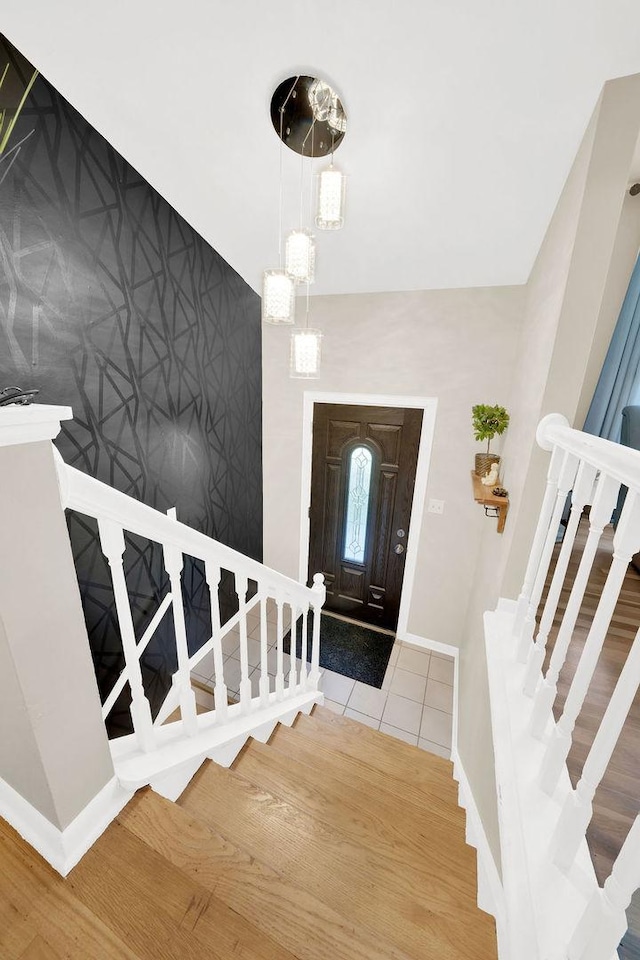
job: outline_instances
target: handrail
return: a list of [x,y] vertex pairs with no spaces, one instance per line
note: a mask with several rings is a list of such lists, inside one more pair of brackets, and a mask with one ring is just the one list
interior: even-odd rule
[[89,516],[113,521],[129,532],[176,548],[188,555],[201,560],[214,560],[224,569],[233,570],[241,566],[244,575],[254,580],[267,581],[269,588],[283,591],[291,596],[308,602],[311,596],[311,588],[251,558],[125,494],[67,464],[58,455],[56,459],[63,506]]
[[[164,514],[66,464],[56,450],[55,457],[63,509],[74,509],[97,520],[100,545],[109,566],[115,607],[124,658],[124,668],[103,704],[102,713],[105,720],[128,682],[131,691],[130,712],[136,746],[142,755],[154,755],[162,770],[163,761],[158,751],[162,743],[161,725],[175,706],[179,706],[180,754],[198,752],[203,723],[198,719],[191,670],[212,651],[215,675],[214,708],[207,714],[218,730],[230,723],[229,694],[239,695],[240,715],[261,714],[279,702],[294,703],[301,696],[317,700],[319,678],[320,611],[325,598],[323,575],[315,574],[312,588],[298,582],[176,520],[174,507]],[[161,546],[163,566],[169,580],[169,588],[139,642],[136,638],[124,562],[127,532]],[[173,614],[177,668],[171,679],[171,687],[154,721],[145,686],[141,657],[169,607]],[[182,575],[185,554],[203,562],[211,603],[211,637],[190,655],[182,590]],[[309,609],[314,613],[310,671],[296,665],[295,640],[292,644],[292,656],[286,671],[283,653],[285,631],[290,625],[292,636],[296,635],[298,615],[302,616],[305,631]],[[247,616],[255,609],[259,620],[260,665],[259,696],[253,696]],[[233,574],[238,604],[238,611],[221,624],[219,605],[219,590],[224,570]],[[223,653],[222,639],[233,630],[238,632],[239,676],[233,672],[234,686],[227,689],[228,669]],[[267,606],[271,602],[278,613],[274,641],[277,659],[273,693],[269,688]],[[112,753],[121,749],[122,742],[112,741]],[[289,622],[285,623],[285,605],[288,609]],[[302,647],[306,656],[306,635]],[[285,673],[290,674],[285,688]]]
[[552,450],[553,446],[558,446],[576,456],[582,461],[595,467],[631,489],[640,491],[640,451],[600,437],[585,433],[570,427],[568,421],[562,414],[548,414],[539,423],[536,434],[537,443],[546,451]]

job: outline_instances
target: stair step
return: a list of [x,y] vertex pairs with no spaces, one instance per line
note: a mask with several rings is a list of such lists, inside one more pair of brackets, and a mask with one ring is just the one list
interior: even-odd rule
[[[468,897],[471,905],[475,905],[477,889],[475,853],[466,843],[463,829],[452,830],[451,819],[433,814],[431,807],[419,808],[404,802],[402,816],[398,816],[399,801],[381,790],[353,780],[346,784],[333,776],[332,765],[326,758],[316,758],[315,764],[303,763],[271,747],[251,740],[232,766],[242,777],[341,832],[356,842],[415,874],[415,882],[426,882],[445,876],[448,882],[455,882],[458,895]],[[457,808],[454,822],[459,822]]]
[[384,776],[360,759],[355,759],[297,734],[293,731],[277,728],[268,744],[270,748],[313,769],[321,769],[331,780],[357,792],[362,807],[376,809],[379,803],[392,808],[399,802],[406,806],[406,813],[397,825],[411,821],[411,827],[418,831],[431,832],[433,818],[444,821],[464,831],[466,823],[466,815],[453,796],[440,797],[436,787],[430,795],[423,790],[407,787],[402,781],[388,775]]
[[359,722],[343,715],[339,715],[328,709],[315,704],[311,715],[315,721],[320,721],[322,727],[332,731],[341,742],[349,741],[359,746],[366,745],[391,758],[391,763],[396,770],[401,766],[413,770],[417,762],[423,772],[428,771],[429,779],[438,779],[442,784],[452,787],[453,765],[450,761]]
[[[291,731],[281,726],[276,728],[269,743],[285,752],[294,739],[329,758],[334,754],[338,756],[337,769],[346,769],[373,785],[374,790],[380,787],[401,799],[405,799],[417,805],[432,804],[434,809],[452,822],[464,823],[464,812],[457,806],[457,787],[450,773],[447,775],[447,761],[359,724],[355,721],[349,721],[354,727],[360,727],[379,740],[361,737],[359,731],[352,735],[350,731],[320,723],[308,717],[299,717]],[[396,744],[414,751],[409,761],[400,750],[394,762]]]
[[380,960],[401,959],[404,955],[380,946],[368,931],[326,906],[313,894],[306,892],[266,864],[253,857],[199,819],[192,817],[187,811],[149,791],[135,798],[119,816],[119,822],[129,831],[218,898],[264,933],[290,950],[301,960]]
[[[347,910],[350,918],[416,960],[435,954],[442,960],[477,960],[496,956],[492,921],[471,905],[467,908],[455,889],[449,889],[446,876],[416,884],[410,874],[398,870],[370,846],[366,848],[350,839],[345,832],[329,826],[269,792],[246,781],[236,772],[206,764],[196,776],[179,801],[180,805],[278,872],[286,875],[303,890],[318,896],[336,912]],[[404,815],[400,805],[396,816]]]
[[[67,882],[46,863],[6,822],[0,819],[0,947],[0,956],[5,960],[41,960],[64,960],[71,957],[75,960],[138,960],[138,955],[132,952],[120,933],[104,923],[75,898]],[[33,952],[40,947],[40,953]]]
[[223,960],[238,956],[263,960],[293,960],[294,955],[276,943],[220,900],[196,878],[188,876],[132,833],[117,819],[67,878],[67,883],[76,897],[108,926],[119,933],[140,960],[155,960],[159,957],[183,960],[208,957]]

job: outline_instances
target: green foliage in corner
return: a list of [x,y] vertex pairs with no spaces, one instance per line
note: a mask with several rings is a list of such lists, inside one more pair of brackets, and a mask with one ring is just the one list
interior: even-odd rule
[[487,453],[490,452],[490,441],[497,435],[502,435],[508,426],[509,422],[509,415],[504,407],[497,405],[492,406],[483,404],[477,404],[472,407],[472,422],[475,439],[479,441],[487,440]]

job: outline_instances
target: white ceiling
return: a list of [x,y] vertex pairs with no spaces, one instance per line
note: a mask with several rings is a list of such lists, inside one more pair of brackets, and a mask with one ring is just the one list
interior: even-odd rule
[[[330,81],[342,95],[350,126],[335,161],[349,174],[346,225],[341,232],[319,234],[316,293],[352,293],[525,283],[585,127],[606,79],[640,71],[640,17],[636,0],[271,0],[34,0],[21,4],[5,0],[0,29],[119,151],[181,212],[255,289],[260,290],[262,269],[278,265],[278,143],[267,109],[276,83],[295,73],[314,73]],[[301,160],[285,149],[285,227],[297,226]]]

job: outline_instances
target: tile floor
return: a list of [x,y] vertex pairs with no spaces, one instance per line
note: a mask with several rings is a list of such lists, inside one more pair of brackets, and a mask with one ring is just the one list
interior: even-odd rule
[[321,684],[325,697],[325,707],[448,759],[451,751],[453,700],[454,662],[450,657],[396,640],[381,690],[325,669]]
[[[325,669],[321,681],[327,708],[448,759],[451,749],[453,700],[454,662],[450,657],[396,640],[381,690]],[[239,632],[236,628],[223,641],[225,679],[230,697],[237,698],[240,678]],[[260,669],[259,616],[252,610],[248,615],[248,655],[253,696],[257,696]],[[273,690],[276,665],[276,614],[274,605],[267,609],[268,669]],[[193,678],[212,686],[214,675],[213,653],[208,653],[192,672]],[[284,654],[285,676],[289,671],[289,656]]]

